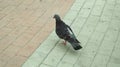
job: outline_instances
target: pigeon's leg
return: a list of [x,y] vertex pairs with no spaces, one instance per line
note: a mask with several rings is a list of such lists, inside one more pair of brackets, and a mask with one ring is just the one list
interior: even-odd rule
[[65,40],[61,43],[65,45],[66,45],[67,41]]
[[64,45],[67,45],[65,44],[67,43],[65,39]]

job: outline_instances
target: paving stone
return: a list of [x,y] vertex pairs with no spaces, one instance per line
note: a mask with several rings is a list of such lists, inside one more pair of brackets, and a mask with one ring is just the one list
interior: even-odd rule
[[96,0],[87,0],[84,5],[83,8],[85,8],[92,9],[93,5],[94,5]]
[[86,44],[86,47],[85,45],[83,51],[82,49],[82,54],[87,57],[94,58],[94,57],[97,52],[98,47],[99,49],[99,43],[89,42]]
[[73,67],[89,67],[92,61],[92,58],[87,57],[83,55],[81,55],[74,65]]
[[104,40],[101,45],[98,51],[98,53],[105,55],[110,56],[112,52],[115,45],[115,43],[111,41],[108,41]]
[[29,66],[34,67],[38,67],[39,65],[38,66],[39,62],[38,61],[29,59],[30,60],[26,60],[28,61],[23,65],[21,66],[24,67],[31,67]]
[[73,10],[69,11],[65,16],[64,19],[67,19],[73,21],[77,15],[78,12]]
[[107,31],[108,26],[109,22],[99,22],[96,28],[96,31],[103,32]]
[[106,1],[104,0],[97,0],[95,4],[95,5],[104,6],[104,5]]
[[4,61],[0,60],[0,64],[2,64],[0,66],[3,67],[4,67],[6,63]]
[[108,66],[110,63],[117,64],[115,65],[120,64],[120,58],[111,57],[110,62],[109,60]]
[[92,13],[90,14],[100,16],[103,10],[102,10],[104,6],[105,5],[100,6],[102,5],[96,5],[93,9]]
[[82,7],[83,4],[85,0],[81,0],[81,2],[75,2],[71,8],[69,9],[72,10],[79,11]]
[[87,35],[87,36],[91,35],[95,28],[96,27],[89,25],[87,25],[83,27],[80,33],[81,34]]
[[96,16],[90,15],[88,19],[87,20],[86,24],[96,26],[98,23],[100,17]]
[[119,58],[120,54],[118,53],[120,49],[114,49],[113,54],[112,52],[112,57]]
[[90,39],[89,42],[101,43],[102,39],[103,39],[104,33],[103,33],[96,31],[94,32],[92,33],[94,34],[92,34]]
[[62,60],[58,66],[59,67],[65,67],[70,66],[68,67],[73,67],[73,64],[63,61]]
[[106,67],[107,61],[108,63],[109,56],[108,56],[97,54],[97,55],[94,59],[93,63],[92,63],[91,67]]
[[[119,35],[116,42],[115,49],[119,49],[120,47],[120,35]],[[120,32],[119,31],[119,33],[120,33]]]
[[83,47],[84,49],[84,47],[88,41],[89,40],[89,36],[83,34],[79,34],[78,38],[77,36],[78,40],[82,43],[81,44]]
[[120,64],[113,63],[109,63],[107,67],[119,67],[120,65]]
[[71,27],[75,34],[78,35],[80,33],[77,31],[80,31],[85,23],[86,22],[86,18],[81,18],[83,17],[79,18],[75,18],[77,19],[73,22],[75,23],[71,25]]
[[[107,40],[115,42],[117,40],[118,32],[118,31],[113,29],[109,29],[106,34],[104,38],[104,40]],[[112,36],[113,35],[115,36]]]
[[86,8],[85,8],[81,9],[81,10],[79,14],[79,17],[82,17],[87,18],[89,15],[91,10]]

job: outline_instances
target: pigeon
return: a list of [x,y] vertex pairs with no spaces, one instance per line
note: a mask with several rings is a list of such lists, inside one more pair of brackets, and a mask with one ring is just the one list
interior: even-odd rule
[[66,43],[66,41],[70,43],[75,50],[78,50],[82,48],[82,46],[81,46],[79,41],[78,41],[71,28],[69,27],[71,26],[69,26],[63,22],[58,14],[55,14],[53,18],[55,19],[56,23],[56,27],[55,31],[58,37],[65,40],[65,45]]

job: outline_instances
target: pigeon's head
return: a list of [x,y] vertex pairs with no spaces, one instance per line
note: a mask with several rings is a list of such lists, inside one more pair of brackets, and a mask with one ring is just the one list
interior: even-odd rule
[[53,18],[57,19],[55,20],[60,20],[60,16],[57,14],[55,14]]

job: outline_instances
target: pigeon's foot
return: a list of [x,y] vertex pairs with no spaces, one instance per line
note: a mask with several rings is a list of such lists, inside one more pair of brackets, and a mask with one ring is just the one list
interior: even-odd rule
[[62,44],[64,44],[66,47],[67,42],[65,41],[63,41]]
[[67,43],[68,42],[64,41],[63,44],[66,45]]

